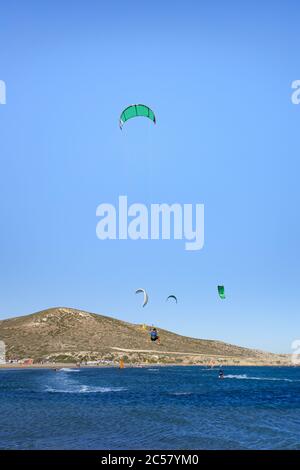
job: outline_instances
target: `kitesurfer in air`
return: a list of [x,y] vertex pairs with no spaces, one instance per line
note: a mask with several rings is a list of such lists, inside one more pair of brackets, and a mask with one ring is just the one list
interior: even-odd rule
[[157,329],[155,328],[153,328],[150,332],[150,337],[152,342],[157,341],[159,345],[160,343],[160,339],[158,335]]

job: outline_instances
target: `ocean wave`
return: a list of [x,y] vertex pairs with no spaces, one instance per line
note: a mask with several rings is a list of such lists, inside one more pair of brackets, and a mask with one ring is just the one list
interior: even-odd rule
[[66,368],[62,368],[58,370],[61,372],[80,372],[80,369]]
[[300,380],[295,380],[287,378],[264,377],[249,376],[246,374],[236,374],[238,375],[231,374],[227,374],[229,375],[224,375],[224,378],[227,379],[231,379],[250,380],[254,380],[273,381],[282,381],[293,382],[297,382]]
[[98,393],[102,393],[119,392],[127,390],[126,388],[122,387],[99,387],[95,386],[81,385],[82,386],[78,386],[67,389],[61,389],[50,387],[46,387],[46,392],[51,393],[66,393],[77,394]]

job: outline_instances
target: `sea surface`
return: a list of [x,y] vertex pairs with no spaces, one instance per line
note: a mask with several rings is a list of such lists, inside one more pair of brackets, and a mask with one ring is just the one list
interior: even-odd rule
[[213,449],[300,449],[300,368],[273,367],[224,367],[224,380],[218,379],[218,369],[211,370],[200,367],[152,367],[119,370],[111,368],[85,369],[64,369],[58,372],[50,370],[0,370],[0,449],[6,449]]

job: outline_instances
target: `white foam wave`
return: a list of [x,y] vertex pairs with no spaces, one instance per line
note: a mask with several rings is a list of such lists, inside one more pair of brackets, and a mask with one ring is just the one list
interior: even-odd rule
[[282,381],[293,382],[297,382],[300,380],[295,380],[287,378],[266,377],[247,376],[247,374],[236,374],[238,375],[231,374],[227,374],[229,375],[224,375],[224,378],[227,379],[231,379],[250,380],[254,380],[273,381]]
[[59,389],[51,387],[46,387],[46,392],[53,393],[65,393],[78,394],[83,393],[81,394],[90,393],[102,393],[119,392],[127,390],[126,388],[122,387],[102,387],[83,385],[79,385],[81,386],[78,386],[66,389]]

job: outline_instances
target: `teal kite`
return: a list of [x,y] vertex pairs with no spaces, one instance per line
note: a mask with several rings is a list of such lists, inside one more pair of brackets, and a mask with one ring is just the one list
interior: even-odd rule
[[226,298],[225,295],[225,287],[223,285],[219,285],[218,288],[218,292],[219,296],[221,299],[225,299]]
[[148,106],[141,104],[135,104],[129,106],[123,110],[120,117],[119,122],[120,129],[122,130],[124,123],[128,120],[132,118],[140,116],[149,118],[149,119],[153,121],[154,125],[156,122],[156,118],[154,113]]

